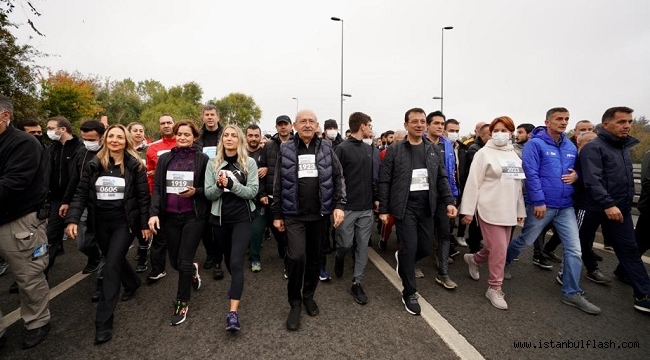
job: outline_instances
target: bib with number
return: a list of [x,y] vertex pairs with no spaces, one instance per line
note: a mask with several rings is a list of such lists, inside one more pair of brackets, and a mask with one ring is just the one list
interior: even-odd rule
[[298,155],[298,178],[309,178],[307,177],[313,178],[318,177],[318,173],[315,160],[315,154],[307,154],[303,155]]
[[203,147],[203,153],[205,153],[211,159],[216,157],[217,151],[217,147],[215,146],[205,146],[207,147]]
[[115,200],[123,200],[125,195],[125,180],[124,178],[109,176],[99,176],[95,184],[97,199],[100,200],[106,200],[110,201]]
[[429,190],[428,173],[427,168],[422,168],[418,169],[412,169],[412,176],[410,188],[410,191],[422,191]]
[[522,159],[501,159],[500,163],[502,170],[502,178],[507,179],[525,179],[525,174],[522,165]]
[[193,186],[193,181],[194,173],[191,171],[167,171],[166,174],[165,185],[166,183],[166,192],[172,194],[177,194],[185,190],[189,186]]

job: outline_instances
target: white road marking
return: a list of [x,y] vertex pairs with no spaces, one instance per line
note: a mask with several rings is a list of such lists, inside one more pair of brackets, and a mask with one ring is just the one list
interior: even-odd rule
[[[85,278],[91,274],[83,274],[79,272],[59,284],[50,290],[50,301],[59,295],[73,286],[77,283]],[[19,308],[4,316],[4,320],[6,327],[10,326],[18,320],[20,319],[20,308]]]
[[[484,360],[483,356],[468,342],[466,338],[462,335],[439,313],[421,296],[419,302],[421,309],[421,316],[459,358],[464,359],[469,359]],[[369,258],[372,262],[400,293],[403,288],[400,279],[395,271],[395,268],[390,265],[379,255],[370,247],[368,251]]]

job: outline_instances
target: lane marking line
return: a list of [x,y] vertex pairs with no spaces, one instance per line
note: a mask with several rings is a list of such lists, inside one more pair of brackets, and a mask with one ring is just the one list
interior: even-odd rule
[[[421,316],[427,323],[440,337],[457,356],[462,359],[469,359],[484,360],[484,357],[468,342],[466,338],[455,329],[441,314],[436,311],[430,303],[420,296],[419,301],[421,308]],[[403,287],[400,279],[395,271],[395,268],[390,265],[373,249],[369,247],[368,252],[369,258],[372,262],[379,270],[401,294]]]
[[[79,282],[91,274],[83,274],[80,272],[75,274],[71,277],[62,282],[53,288],[50,289],[49,297],[50,301]],[[13,311],[5,316],[3,320],[7,328],[12,325],[21,318],[20,313],[20,308],[18,308]]]

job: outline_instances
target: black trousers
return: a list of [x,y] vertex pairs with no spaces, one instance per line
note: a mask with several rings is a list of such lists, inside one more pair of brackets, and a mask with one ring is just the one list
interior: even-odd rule
[[44,271],[47,277],[50,270],[54,265],[59,246],[62,246],[64,232],[65,226],[63,218],[59,216],[59,209],[62,204],[60,201],[52,201],[49,214],[46,232],[50,251],[49,252],[49,262],[47,267]]
[[150,252],[151,263],[152,269],[152,273],[159,273],[164,272],[166,267],[167,247],[167,242],[163,231],[158,231],[158,233],[153,235],[151,247]]
[[313,298],[317,287],[320,268],[321,238],[321,234],[325,231],[326,227],[327,217],[312,221],[304,221],[290,217],[284,219],[287,236],[287,254],[285,262],[288,278],[287,290],[288,298],[291,307],[301,306],[304,299],[309,299]]
[[216,239],[218,239],[219,245],[223,252],[226,267],[231,276],[231,286],[228,292],[229,299],[240,300],[243,292],[244,278],[244,264],[247,250],[252,233],[252,223],[248,221],[231,224],[225,224],[218,226],[214,226],[214,231]]
[[95,238],[105,259],[105,264],[103,268],[103,275],[102,290],[97,308],[96,319],[96,330],[101,331],[113,328],[113,314],[119,298],[120,286],[120,282],[124,287],[126,291],[132,291],[140,286],[141,281],[130,264],[126,259],[126,255],[133,238],[133,234],[129,229],[125,218],[112,219],[103,217],[99,213],[95,219],[96,229]]
[[[415,263],[421,259],[431,254],[433,250],[434,220],[433,216],[428,209],[424,212],[411,209],[407,205],[403,218],[399,219],[395,218],[396,231],[398,246],[399,276],[401,277],[404,289],[402,295],[407,296],[414,294],[417,291],[415,275]],[[448,253],[448,249],[445,254],[445,258]]]
[[178,214],[164,213],[161,222],[161,228],[167,241],[167,245],[171,267],[179,271],[178,286],[176,300],[178,300],[186,302],[190,300],[192,279],[195,269],[193,264],[197,248],[202,236],[206,220],[197,218],[193,211],[186,213]]
[[213,255],[214,259],[214,265],[221,264],[224,257],[224,252],[220,245],[219,239],[215,237],[213,230],[213,226],[206,221],[203,231],[202,237],[202,241],[208,257]]
[[277,249],[279,257],[284,259],[286,255],[287,247],[287,238],[286,231],[280,232],[273,224],[274,216],[270,206],[265,209],[268,213],[267,217],[268,221],[267,226],[270,227],[273,236],[277,243]]
[[469,235],[466,241],[468,245],[470,253],[474,253],[478,252],[481,248],[480,242],[483,238],[480,228],[477,221],[478,213],[476,213],[468,227],[468,233]]

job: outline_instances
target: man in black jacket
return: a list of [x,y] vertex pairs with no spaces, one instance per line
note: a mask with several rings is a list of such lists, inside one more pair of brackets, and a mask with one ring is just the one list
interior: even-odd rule
[[[9,98],[0,95],[0,205],[0,254],[9,264],[13,271],[15,280],[20,290],[21,316],[27,329],[23,342],[23,348],[30,348],[36,346],[44,339],[50,328],[49,288],[43,272],[48,263],[46,237],[46,213],[39,217],[38,213],[44,202],[47,192],[42,174],[47,167],[44,150],[36,138],[11,126],[10,122],[13,115],[13,104]],[[0,348],[6,341],[5,333],[6,328],[0,311]]]
[[273,187],[277,171],[276,166],[278,156],[281,144],[291,140],[292,136],[291,128],[292,124],[291,119],[286,115],[281,115],[276,118],[276,128],[277,132],[267,143],[262,149],[259,164],[259,171],[265,174],[259,178],[259,194],[260,202],[265,208],[269,212],[268,216],[270,228],[277,243],[277,249],[279,257],[284,259],[286,252],[287,245],[286,232],[278,230],[272,223],[274,218],[273,216],[271,204],[274,198]]
[[50,172],[48,201],[50,202],[50,212],[48,220],[47,231],[48,242],[50,247],[48,268],[45,271],[46,277],[50,269],[54,266],[57,254],[61,251],[63,246],[64,224],[64,218],[59,214],[59,210],[63,204],[63,199],[75,167],[75,155],[78,149],[82,148],[83,144],[76,135],[73,134],[71,123],[64,116],[56,116],[49,119],[47,123],[47,135],[53,142],[49,149]]
[[617,257],[620,262],[618,272],[625,270],[634,290],[634,308],[639,311],[650,313],[650,279],[641,258],[635,238],[633,222],[631,212],[634,193],[634,180],[630,148],[640,141],[628,135],[633,121],[631,107],[614,107],[605,111],[602,118],[603,129],[598,133],[597,138],[586,144],[580,153],[579,164],[583,179],[585,193],[580,198],[580,208],[589,213],[589,218],[593,219],[594,224],[582,224],[581,228],[585,226],[601,226],[604,237],[610,239]]
[[309,316],[319,315],[319,307],[313,299],[318,282],[320,249],[320,235],[325,229],[326,217],[333,215],[335,228],[342,223],[344,216],[343,210],[346,202],[345,185],[341,166],[329,140],[317,138],[316,133],[318,122],[316,116],[312,110],[302,110],[297,115],[294,126],[298,135],[292,140],[281,145],[276,168],[279,171],[275,178],[273,207],[274,225],[280,232],[286,229],[288,244],[287,249],[286,268],[288,276],[287,292],[291,308],[286,323],[287,330],[298,330],[300,323],[301,308],[303,303]]
[[352,132],[351,137],[341,143],[335,150],[336,154],[340,161],[345,177],[346,192],[348,201],[345,206],[345,214],[343,222],[336,231],[336,250],[334,271],[338,278],[342,277],[344,269],[344,262],[345,256],[355,242],[354,255],[353,283],[351,290],[356,302],[362,305],[367,303],[368,299],[361,285],[368,258],[368,242],[370,238],[374,217],[373,210],[377,196],[377,183],[379,163],[379,153],[372,145],[372,130],[371,119],[367,114],[356,112],[349,117],[349,127]]
[[384,160],[380,168],[379,185],[379,218],[386,225],[390,213],[394,218],[397,229],[398,250],[395,254],[397,265],[396,270],[401,278],[404,287],[402,301],[407,312],[413,315],[419,315],[421,310],[416,296],[415,262],[427,256],[432,252],[434,229],[433,217],[436,211],[437,204],[446,205],[448,218],[454,218],[457,214],[454,197],[451,192],[443,159],[433,148],[433,144],[424,141],[423,137],[427,124],[424,110],[416,107],[406,112],[404,125],[408,133],[407,138],[388,147]]

